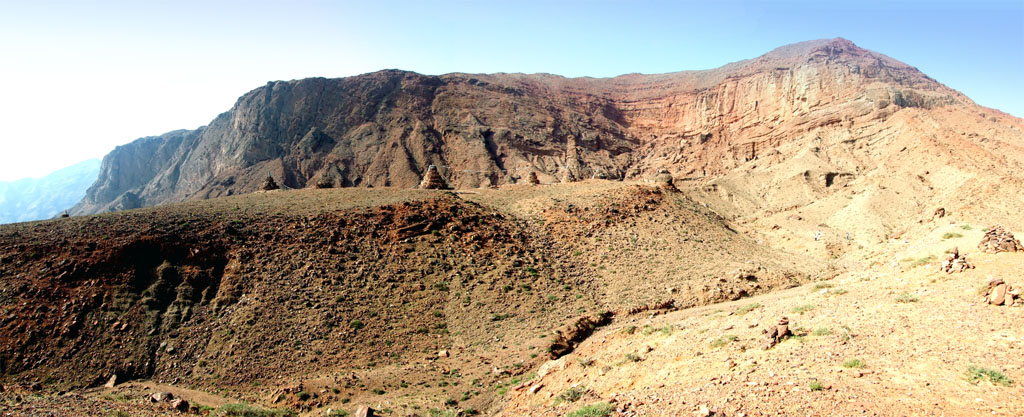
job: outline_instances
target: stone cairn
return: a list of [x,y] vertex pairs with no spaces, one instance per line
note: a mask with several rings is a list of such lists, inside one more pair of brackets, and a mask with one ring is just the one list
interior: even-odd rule
[[449,185],[441,175],[439,174],[435,165],[430,165],[422,181],[418,187],[422,189],[438,189],[442,190],[451,189]]
[[962,272],[966,270],[975,268],[974,265],[967,261],[966,256],[959,253],[958,248],[954,247],[948,257],[941,263],[940,270],[947,273]]
[[777,325],[766,331],[767,335],[767,343],[764,349],[766,350],[771,348],[782,341],[786,338],[793,335],[789,328],[789,323],[788,318],[782,316]]
[[266,191],[281,189],[272,176],[268,174],[268,175],[260,189]]
[[324,177],[320,179],[320,180],[316,182],[315,187],[319,189],[325,189],[334,188],[334,180],[333,182],[330,178]]
[[992,253],[1005,252],[1011,252],[1024,251],[1024,247],[1019,240],[1015,239],[1014,235],[1000,226],[994,226],[987,231],[977,247],[984,252]]
[[661,188],[672,190],[677,190],[673,183],[673,177],[667,170],[661,169],[655,177],[654,182]]
[[988,282],[985,298],[985,302],[992,305],[999,305],[1012,306],[1016,304],[1021,304],[1021,289],[1009,285],[1001,279],[994,279]]
[[535,171],[530,171],[527,177],[527,183],[531,185],[538,185],[541,183],[540,182]]

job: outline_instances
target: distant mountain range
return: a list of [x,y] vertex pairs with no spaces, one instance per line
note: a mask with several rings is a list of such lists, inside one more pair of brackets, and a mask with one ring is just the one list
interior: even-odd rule
[[86,191],[97,179],[100,167],[100,160],[92,159],[59,170],[41,178],[22,179],[11,182],[0,182],[0,223],[10,223],[46,219],[54,217],[73,206],[86,195]]

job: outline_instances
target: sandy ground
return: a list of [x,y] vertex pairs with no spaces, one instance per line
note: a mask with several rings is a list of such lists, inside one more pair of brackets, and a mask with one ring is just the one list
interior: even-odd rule
[[[969,248],[981,238],[981,230],[960,230],[963,238],[935,239],[953,225],[942,225],[918,241],[906,242],[897,255],[938,254],[957,243],[977,268],[961,274],[939,273],[936,261],[916,267],[910,262],[879,264],[869,270],[845,273],[837,278],[763,296],[680,311],[661,316],[613,324],[585,341],[576,352],[542,366],[538,377],[512,393],[498,415],[562,415],[588,403],[611,402],[625,416],[660,416],[701,414],[702,407],[726,416],[815,415],[941,416],[1024,415],[1024,361],[1024,329],[1019,325],[1023,308],[984,305],[979,291],[990,278],[1000,277],[1016,285],[1024,285],[1024,253],[983,254]],[[797,335],[766,351],[763,331],[785,315]],[[993,369],[1014,382],[1004,385],[984,379],[972,382],[967,374],[971,367]],[[587,393],[575,402],[558,401],[558,397],[574,387]],[[538,385],[535,395],[528,391]]]

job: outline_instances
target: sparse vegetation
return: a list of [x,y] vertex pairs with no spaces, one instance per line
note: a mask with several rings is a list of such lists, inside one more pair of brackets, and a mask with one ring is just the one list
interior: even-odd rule
[[867,365],[861,360],[856,358],[845,361],[843,364],[843,367],[848,368],[863,368]]
[[566,417],[608,417],[613,413],[615,408],[612,404],[606,403],[599,403],[595,404],[589,405],[580,408],[566,415]]
[[1014,381],[1001,372],[993,369],[981,367],[971,366],[968,368],[967,377],[968,381],[974,384],[977,384],[983,380],[987,380],[994,385],[1009,386],[1013,385]]
[[763,306],[759,303],[752,303],[739,307],[735,312],[735,314],[742,315],[754,310],[762,307]]
[[715,339],[711,342],[711,346],[715,348],[719,348],[739,339],[736,335],[727,334]]
[[298,413],[289,409],[265,409],[246,404],[238,403],[224,405],[217,409],[217,417],[296,417]]
[[559,404],[563,402],[574,402],[578,400],[584,396],[587,392],[585,386],[580,385],[571,387],[557,396],[555,400],[555,405]]
[[812,304],[803,304],[805,305],[800,305],[793,308],[792,313],[803,314],[812,310],[816,308],[816,306]]
[[818,328],[813,331],[811,335],[818,336],[824,336],[833,334],[833,332],[830,328],[822,327],[823,328]]
[[905,258],[900,261],[907,262],[911,263],[911,267],[923,266],[935,261],[938,258],[934,255],[929,255],[916,259],[912,258]]
[[102,399],[103,398],[110,401],[121,402],[125,402],[130,401],[130,398],[124,394],[120,393],[107,393],[102,395]]
[[945,240],[955,238],[959,238],[963,237],[963,235],[959,233],[948,232],[942,235],[942,239]]
[[824,385],[819,381],[817,380],[812,380],[809,385],[810,390],[813,391],[820,391],[824,389]]
[[671,334],[672,330],[672,325],[667,325],[659,327],[649,326],[651,325],[645,325],[642,331],[643,336],[648,336],[656,332],[660,332],[663,335],[667,335]]
[[919,299],[917,296],[907,293],[900,293],[896,298],[896,302],[903,303],[911,303],[919,301]]
[[966,230],[972,230],[972,227],[968,224],[964,224],[960,226],[961,229]]

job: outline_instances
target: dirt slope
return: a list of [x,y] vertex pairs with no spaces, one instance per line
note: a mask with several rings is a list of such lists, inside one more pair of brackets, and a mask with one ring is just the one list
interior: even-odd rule
[[[834,279],[748,299],[694,308],[655,317],[618,321],[594,334],[571,354],[541,366],[535,379],[510,392],[505,403],[494,409],[497,415],[561,416],[586,404],[609,403],[623,416],[705,415],[702,408],[723,416],[823,415],[922,416],[1021,415],[1024,373],[1019,357],[1024,349],[1024,334],[1019,325],[1020,308],[984,305],[979,291],[994,276],[1021,285],[1024,253],[984,254],[971,249],[981,237],[980,227],[965,231],[962,223],[931,222],[929,234],[887,250],[891,256],[936,256],[956,244],[977,267],[962,274],[939,273],[937,263],[902,262],[879,264],[869,270],[846,273]],[[764,332],[785,315],[796,335],[766,351]],[[1006,377],[996,382],[972,379],[969,372],[972,367],[994,370]],[[943,240],[946,233],[959,233],[962,237]],[[558,402],[559,396],[578,400]],[[575,391],[575,397],[562,394]]]
[[[683,307],[762,293],[808,281],[817,267],[760,245],[732,230],[725,221],[673,189],[603,180],[551,186],[515,186],[472,193],[386,189],[339,189],[276,191],[99,215],[0,227],[0,309],[0,360],[3,384],[18,390],[40,383],[44,392],[102,385],[115,373],[120,381],[138,379],[216,393],[236,400],[303,411],[367,404],[399,410],[444,407],[447,400],[461,409],[487,409],[497,395],[490,387],[526,373],[548,358],[554,330],[581,315],[610,311],[623,318],[638,307],[671,299]],[[714,256],[714,262],[687,260],[669,268],[671,260]],[[652,237],[671,229],[673,236]]]

